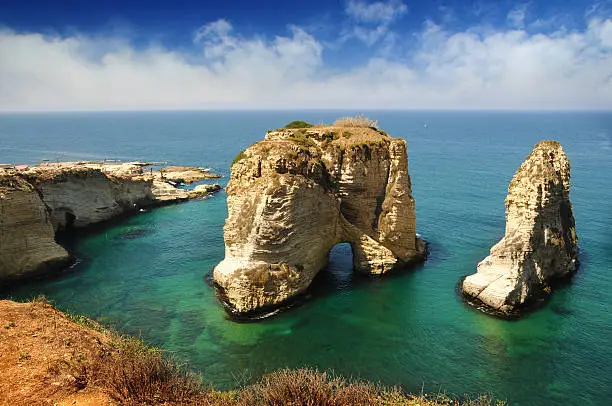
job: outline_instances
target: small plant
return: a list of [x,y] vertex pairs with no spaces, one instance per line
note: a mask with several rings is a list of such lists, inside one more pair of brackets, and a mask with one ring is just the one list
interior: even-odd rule
[[294,129],[305,128],[309,128],[313,127],[313,125],[307,122],[299,120],[295,120],[297,121],[293,121],[285,126],[284,128],[287,129]]
[[27,352],[23,352],[22,350],[19,355],[19,362],[24,362],[22,361],[29,360],[31,358],[30,354]]
[[357,117],[343,117],[336,120],[333,124],[334,127],[351,127],[372,128],[377,130],[378,126],[378,121],[372,120],[368,118],[362,114]]
[[158,349],[148,347],[137,339],[120,337],[116,341],[117,353],[113,355],[112,361],[102,364],[102,378],[105,384],[111,389],[110,394],[112,399],[122,404],[161,404],[160,398],[169,403],[173,402],[181,404],[189,403],[203,394],[204,390],[200,377],[191,371],[184,365],[164,356]]
[[308,135],[305,130],[301,130],[297,132],[296,132],[289,137],[289,139],[295,142],[304,147],[308,148],[314,146],[316,146],[316,144]]
[[6,325],[3,327],[6,329],[8,329],[12,327],[14,327],[17,325],[12,321],[10,322]]
[[342,134],[343,138],[347,138],[346,139],[350,138],[353,134],[349,131],[343,131]]
[[236,163],[247,157],[245,150],[243,150],[239,152],[233,160],[230,166],[230,167],[234,165]]

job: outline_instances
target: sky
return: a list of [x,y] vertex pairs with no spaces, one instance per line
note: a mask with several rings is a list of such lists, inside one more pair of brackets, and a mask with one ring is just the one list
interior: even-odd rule
[[384,0],[286,1],[177,0],[1,0],[0,5],[0,111],[147,110],[204,109],[309,109],[574,110],[612,110],[612,0],[450,1]]

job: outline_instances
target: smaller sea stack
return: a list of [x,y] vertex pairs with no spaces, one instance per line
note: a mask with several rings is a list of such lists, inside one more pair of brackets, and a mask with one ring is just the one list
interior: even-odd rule
[[537,144],[518,170],[510,183],[506,200],[506,227],[505,236],[491,248],[490,255],[477,265],[477,273],[466,277],[462,284],[463,295],[469,300],[483,303],[499,315],[512,315],[531,301],[551,292],[551,282],[571,275],[577,269],[577,238],[572,207],[569,197],[570,187],[570,162],[558,141],[542,141]]

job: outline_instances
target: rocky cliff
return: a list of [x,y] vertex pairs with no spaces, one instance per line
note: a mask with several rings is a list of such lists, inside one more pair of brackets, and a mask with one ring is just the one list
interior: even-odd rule
[[[64,162],[38,165],[24,170],[0,169],[0,280],[16,279],[64,267],[70,263],[71,256],[55,241],[55,231],[83,227],[102,222],[126,213],[137,211],[142,208],[203,196],[220,189],[219,185],[200,185],[198,189],[189,192],[169,185],[164,175],[153,171],[147,173],[142,170],[143,163],[110,164],[79,162]],[[188,168],[190,181],[206,179],[215,176],[203,170],[198,179],[197,168]],[[179,167],[174,167],[176,172],[180,174]]]
[[550,284],[553,280],[570,275],[577,268],[577,239],[572,208],[569,197],[570,187],[570,163],[560,144],[555,141],[543,141],[538,143],[513,177],[509,187],[506,202],[506,229],[504,238],[491,248],[490,255],[478,264],[477,273],[466,277],[462,285],[464,295],[470,299],[475,299],[496,311],[507,314],[513,312],[537,296],[551,291]]
[[392,138],[376,128],[358,127],[316,127],[297,129],[284,129],[268,132],[264,140],[253,145],[238,155],[232,165],[230,181],[226,190],[228,195],[228,216],[224,229],[225,259],[214,268],[214,280],[221,299],[236,313],[249,313],[280,304],[305,290],[319,271],[326,266],[331,248],[340,242],[351,243],[355,271],[368,274],[383,274],[395,267],[424,257],[425,249],[423,242],[415,237],[416,224],[405,140]]
[[111,219],[126,212],[145,206],[151,205],[155,199],[152,190],[152,181],[139,175],[137,166],[132,168],[133,172],[128,171],[129,166],[122,168],[111,166],[98,168],[85,165],[65,165],[34,167],[22,175],[38,190],[44,202],[50,211],[51,219],[55,228],[60,229],[73,227],[80,228]]
[[16,278],[46,272],[47,270],[68,265],[70,261],[70,256],[67,251],[55,242],[55,231],[51,221],[50,214],[39,194],[32,185],[22,179],[0,173],[0,279]]

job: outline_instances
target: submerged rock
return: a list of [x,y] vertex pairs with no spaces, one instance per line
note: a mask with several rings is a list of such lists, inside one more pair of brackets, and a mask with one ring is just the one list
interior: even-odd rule
[[330,250],[337,244],[344,242],[352,244],[354,270],[367,274],[383,274],[400,265],[424,258],[426,246],[416,236],[416,222],[408,166],[405,140],[392,138],[376,128],[352,127],[317,127],[306,129],[285,129],[268,132],[264,140],[253,145],[238,155],[232,164],[230,181],[227,187],[228,216],[224,229],[225,259],[214,268],[214,281],[221,298],[234,313],[250,313],[281,304],[307,289],[314,277],[327,263]]
[[469,299],[475,299],[496,311],[507,314],[513,312],[538,296],[551,292],[551,281],[571,275],[577,269],[577,239],[571,203],[569,198],[570,186],[570,163],[560,144],[555,141],[543,141],[538,143],[513,177],[509,187],[506,202],[506,230],[504,238],[491,248],[490,255],[478,264],[477,273],[466,277],[462,284],[463,294]]

